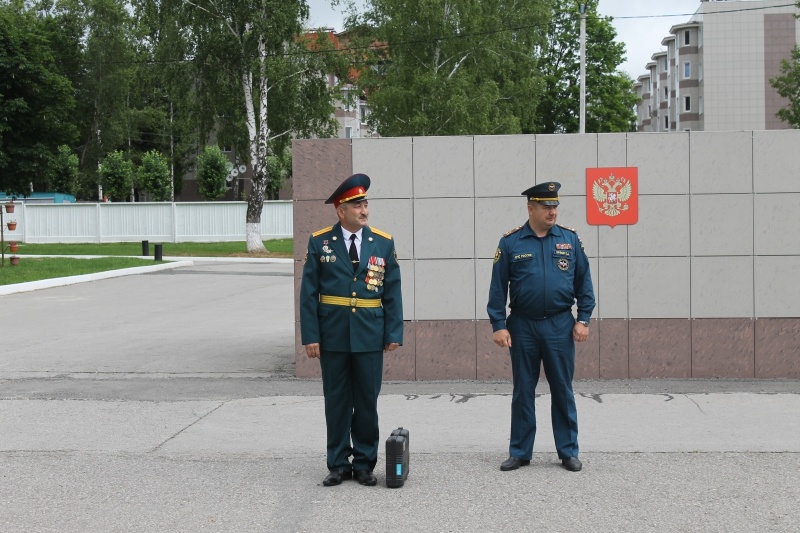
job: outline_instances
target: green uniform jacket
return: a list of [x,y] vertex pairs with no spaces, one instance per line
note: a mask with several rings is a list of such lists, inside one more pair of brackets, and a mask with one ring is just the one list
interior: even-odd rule
[[[382,351],[385,345],[392,343],[402,344],[403,320],[400,270],[392,237],[384,232],[368,227],[363,228],[358,270],[354,272],[339,222],[333,226],[313,233],[309,238],[308,249],[304,264],[300,295],[301,340],[303,345],[319,343],[321,351],[366,352]],[[339,297],[382,300],[382,307],[358,307],[320,303],[320,295]],[[370,276],[370,264],[374,274]]]

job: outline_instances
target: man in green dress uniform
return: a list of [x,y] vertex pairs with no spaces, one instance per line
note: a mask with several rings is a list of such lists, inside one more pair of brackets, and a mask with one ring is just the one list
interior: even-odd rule
[[319,358],[322,375],[327,431],[327,465],[329,472],[322,484],[326,486],[340,485],[343,480],[355,478],[360,484],[371,486],[377,483],[373,470],[377,462],[379,439],[377,401],[382,382],[383,352],[393,351],[402,344],[403,324],[400,272],[392,236],[368,225],[368,202],[366,193],[371,180],[366,174],[354,174],[345,180],[325,203],[334,205],[339,223],[315,232],[310,236],[304,264],[300,295],[301,340],[309,358]]

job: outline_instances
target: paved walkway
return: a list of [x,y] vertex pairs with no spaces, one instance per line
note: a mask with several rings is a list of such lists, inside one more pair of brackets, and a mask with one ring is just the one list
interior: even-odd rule
[[320,485],[325,473],[323,400],[319,381],[293,379],[294,328],[292,264],[288,263],[194,262],[179,268],[0,296],[0,532],[241,531],[483,532],[487,531],[618,532],[796,532],[800,526],[800,382],[790,381],[714,380],[589,381],[576,383],[583,471],[571,474],[558,466],[548,415],[550,398],[545,385],[537,399],[540,426],[533,465],[510,473],[498,470],[507,450],[511,386],[506,382],[386,382],[380,401],[382,435],[399,425],[411,429],[411,474],[405,488],[385,488],[383,463],[376,470],[380,485],[369,489],[352,482],[331,489]]

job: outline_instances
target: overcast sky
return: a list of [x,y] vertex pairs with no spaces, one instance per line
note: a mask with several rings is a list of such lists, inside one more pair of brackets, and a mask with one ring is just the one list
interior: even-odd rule
[[[613,23],[617,31],[618,41],[626,43],[627,59],[620,68],[634,79],[646,73],[645,66],[650,60],[652,54],[665,49],[661,45],[661,40],[668,35],[671,26],[688,21],[691,16],[699,8],[700,0],[670,0],[666,1],[646,0],[599,0],[599,15],[615,17]],[[343,18],[340,7],[332,8],[330,0],[307,0],[310,7],[309,27],[331,27],[341,32]]]

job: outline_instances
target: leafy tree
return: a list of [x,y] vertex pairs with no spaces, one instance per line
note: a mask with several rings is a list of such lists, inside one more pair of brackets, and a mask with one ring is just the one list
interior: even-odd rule
[[47,172],[47,190],[73,195],[77,194],[79,183],[79,159],[66,144],[58,147],[58,153],[52,161]]
[[[322,53],[334,47],[327,33],[302,37],[302,23],[309,17],[306,0],[162,0],[162,4],[182,13],[179,23],[189,34],[190,45],[186,53],[191,55],[197,68],[195,78],[201,103],[222,117],[223,133],[236,138],[235,146],[246,144],[253,173],[252,186],[247,197],[246,233],[248,253],[265,251],[260,233],[260,218],[266,191],[271,179],[267,162],[271,151],[281,153],[292,137],[331,136],[335,131],[331,90],[327,86],[327,75],[336,59],[337,55]],[[216,124],[206,123],[205,134]]]
[[198,156],[197,163],[197,178],[200,193],[208,200],[216,200],[226,193],[226,181],[229,171],[230,162],[222,152],[218,146],[206,146],[203,152]]
[[[597,12],[598,0],[586,0],[587,9],[586,24],[586,132],[614,132],[629,131],[635,121],[634,106],[637,100],[632,78],[617,69],[625,58],[625,44],[616,41],[616,32],[611,23],[611,17],[598,17]],[[541,133],[574,133],[579,131],[580,115],[580,17],[578,3],[571,0],[554,0],[554,14],[548,33],[548,41],[543,50],[540,68],[545,77],[546,88],[537,108],[537,120],[534,128],[526,132]]]
[[290,147],[286,146],[282,152],[278,153],[274,153],[268,157],[268,163],[269,175],[272,177],[268,186],[266,195],[269,200],[275,200],[279,199],[279,193],[283,186],[292,174],[292,155]]
[[28,194],[32,182],[35,188],[43,188],[46,180],[46,170],[56,156],[59,145],[74,141],[76,131],[70,120],[75,102],[70,82],[57,71],[46,29],[32,12],[25,9],[21,2],[0,4],[0,187],[7,192],[19,195]]
[[109,200],[120,202],[126,201],[130,196],[131,191],[133,184],[134,171],[132,162],[126,158],[124,153],[120,151],[115,151],[106,155],[100,167],[100,176],[104,194]]
[[142,156],[141,163],[137,170],[139,187],[148,191],[153,197],[154,201],[167,201],[171,200],[170,193],[170,173],[169,162],[164,155],[155,150],[150,150]]
[[476,2],[472,0],[430,0],[423,2],[408,2],[404,0],[369,0],[363,17],[350,16],[348,27],[355,36],[372,41],[374,55],[372,67],[359,72],[359,86],[368,97],[371,113],[369,121],[382,136],[495,134],[512,134],[533,128],[536,107],[543,86],[537,67],[537,51],[544,44],[546,23],[549,18],[549,0],[499,0],[491,2]]
[[787,100],[787,106],[781,109],[777,112],[777,116],[783,121],[795,128],[800,128],[800,47],[796,46],[792,50],[791,57],[791,61],[785,60],[781,60],[781,75],[770,80],[771,85],[775,88],[779,95]]

